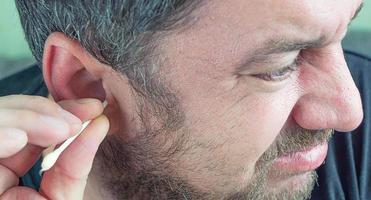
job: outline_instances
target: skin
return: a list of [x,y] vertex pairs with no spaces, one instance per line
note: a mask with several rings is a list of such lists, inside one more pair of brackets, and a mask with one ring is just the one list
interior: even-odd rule
[[[103,110],[99,101],[95,99],[67,100],[56,103],[45,98],[25,95],[12,95],[10,96],[0,97],[0,116],[1,120],[0,129],[1,136],[0,149],[0,173],[1,177],[0,186],[0,199],[82,199],[87,177],[90,171],[94,157],[99,145],[104,138],[108,130],[109,126],[107,118],[101,114]],[[19,181],[19,177],[23,176],[32,166],[40,156],[42,150],[46,147],[60,143],[78,132],[81,126],[81,120],[85,120],[94,119],[91,124],[71,145],[62,155],[53,168],[44,175],[39,193],[29,188],[18,186]],[[43,121],[44,117],[49,117],[49,121]],[[50,123],[52,119],[55,123]]]
[[[334,129],[338,131],[352,131],[362,122],[363,114],[360,97],[344,59],[341,44],[348,25],[360,4],[360,0],[316,1],[230,0],[232,1],[214,1],[206,4],[194,14],[199,17],[195,24],[183,31],[171,34],[161,40],[161,44],[157,50],[163,63],[157,72],[167,87],[179,100],[178,104],[185,117],[182,126],[171,134],[178,136],[186,134],[187,138],[177,154],[168,157],[170,161],[161,165],[165,169],[159,174],[175,177],[211,198],[218,199],[240,192],[247,192],[258,176],[257,166],[262,159],[285,134],[297,135],[305,132],[312,133],[316,130]],[[108,100],[109,106],[104,112],[110,122],[110,137],[120,136],[119,144],[130,144],[139,140],[140,130],[143,126],[137,111],[139,107],[135,93],[131,89],[126,77],[112,70],[107,66],[99,62],[83,49],[80,44],[59,33],[54,33],[49,37],[44,49],[43,71],[45,80],[49,90],[56,101],[88,97]],[[102,163],[104,159],[98,156],[88,179],[85,198],[90,199],[115,198],[105,183],[116,174],[102,173],[102,165],[111,166],[112,163]],[[309,175],[295,176],[284,171],[274,175],[267,175],[264,183],[268,186],[266,192],[273,195],[282,192],[287,188],[298,190],[313,181]],[[286,41],[317,41],[316,45],[289,52],[277,52],[265,55],[259,50],[272,40]],[[295,71],[285,74],[284,80],[275,81],[263,79],[265,72],[275,72],[292,63],[299,55],[301,64]],[[151,151],[164,157],[162,150],[177,141],[173,138],[166,140],[165,147],[160,145],[166,134],[161,134],[150,143]],[[291,143],[287,143],[294,150],[301,150]],[[263,162],[270,172],[276,171]],[[149,122],[155,121],[155,116],[150,116]],[[9,186],[2,191],[12,192]],[[80,187],[80,199],[84,187]],[[121,158],[118,154],[116,159],[122,162]],[[61,186],[54,190],[64,190]],[[116,171],[121,175],[124,171]],[[306,145],[313,146],[313,142]],[[107,174],[107,178],[100,175]],[[306,146],[300,143],[301,148]]]
[[[340,42],[344,36],[346,27],[361,1],[323,1],[285,1],[284,3],[275,1],[236,1],[230,2],[217,1],[199,11],[205,14],[194,27],[180,34],[167,38],[163,50],[167,60],[170,64],[164,67],[166,78],[178,96],[186,114],[186,126],[191,129],[192,137],[204,144],[211,143],[216,146],[221,145],[216,151],[210,152],[201,151],[186,158],[178,165],[193,168],[201,154],[210,155],[210,158],[219,158],[229,165],[216,169],[218,174],[235,174],[234,180],[226,176],[213,176],[210,170],[190,175],[198,186],[220,190],[231,190],[242,182],[241,177],[248,180],[251,174],[242,172],[242,166],[252,170],[260,157],[274,141],[282,129],[297,125],[303,128],[315,130],[331,128],[340,131],[350,131],[358,126],[362,118],[361,100],[344,60]],[[303,62],[298,70],[287,80],[279,82],[267,82],[254,78],[251,74],[262,73],[271,68],[275,70],[292,63],[298,51],[274,54],[271,65],[260,64],[250,65],[237,76],[234,72],[241,61],[252,55],[255,49],[262,46],[270,38],[284,38],[288,40],[312,40],[322,35],[326,37],[321,47],[303,50],[300,52]],[[210,163],[199,163],[201,169],[206,169]],[[220,184],[228,178],[228,185]]]

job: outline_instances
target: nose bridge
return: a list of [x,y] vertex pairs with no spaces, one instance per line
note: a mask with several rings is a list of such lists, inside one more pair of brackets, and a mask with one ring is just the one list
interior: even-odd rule
[[307,73],[307,77],[302,78],[312,80],[304,86],[303,95],[299,100],[294,110],[294,116],[297,122],[305,128],[314,129],[321,129],[332,128],[341,131],[349,131],[354,129],[360,124],[363,117],[362,105],[359,92],[354,82],[345,60],[341,47],[335,47],[331,49],[331,52],[326,52],[326,56],[317,60],[312,73]]

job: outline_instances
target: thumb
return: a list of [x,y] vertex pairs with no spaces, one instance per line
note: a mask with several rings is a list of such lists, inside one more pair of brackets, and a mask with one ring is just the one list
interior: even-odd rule
[[87,178],[90,172],[96,152],[100,144],[103,140],[107,133],[109,128],[108,118],[102,115],[92,121],[89,125],[70,145],[62,154],[54,166],[48,171],[44,173],[40,189],[40,192],[46,197],[50,199],[83,199],[83,196],[86,185]]

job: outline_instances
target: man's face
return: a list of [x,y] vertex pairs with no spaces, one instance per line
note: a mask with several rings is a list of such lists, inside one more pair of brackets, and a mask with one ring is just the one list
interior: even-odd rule
[[[195,14],[200,18],[189,28],[166,37],[160,48],[160,58],[164,61],[159,73],[165,86],[176,96],[184,120],[181,128],[175,131],[160,131],[151,143],[151,163],[157,163],[154,177],[159,177],[169,181],[169,185],[178,183],[178,187],[171,191],[195,192],[195,196],[214,199],[233,198],[302,198],[309,194],[315,178],[314,170],[322,163],[327,152],[326,142],[329,138],[333,129],[340,131],[350,131],[358,126],[363,116],[360,98],[344,59],[341,44],[348,25],[360,4],[359,0],[302,1],[284,0],[240,0],[218,1],[207,3]],[[173,154],[165,154],[163,149],[175,148]]]

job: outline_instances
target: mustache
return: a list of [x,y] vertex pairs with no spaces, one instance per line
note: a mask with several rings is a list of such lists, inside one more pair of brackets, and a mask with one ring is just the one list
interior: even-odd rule
[[264,152],[260,159],[264,163],[272,161],[278,157],[284,156],[296,152],[304,151],[329,141],[335,130],[331,129],[311,130],[302,128],[298,126],[296,126],[287,130],[283,130],[279,136],[276,139],[270,146],[267,151]]

